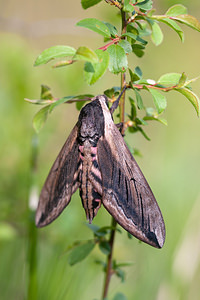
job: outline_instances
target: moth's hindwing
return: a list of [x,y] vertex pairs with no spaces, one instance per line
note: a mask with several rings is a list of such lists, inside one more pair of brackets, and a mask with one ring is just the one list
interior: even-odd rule
[[102,101],[102,107],[104,112],[105,126],[104,136],[101,137],[98,142],[98,162],[101,173],[103,189],[102,194],[102,200],[103,204],[108,211],[124,229],[139,239],[155,247],[160,248],[163,246],[165,239],[165,227],[162,215],[155,198],[145,178],[125,143],[124,140],[116,126],[113,122],[110,113]]
[[72,194],[75,192],[79,185],[79,183],[77,180],[79,163],[78,165],[79,157],[77,136],[78,136],[78,125],[76,124],[60,152],[50,171],[45,183],[42,189],[36,214],[36,223],[37,227],[42,227],[52,222],[63,210],[67,206],[70,201]]

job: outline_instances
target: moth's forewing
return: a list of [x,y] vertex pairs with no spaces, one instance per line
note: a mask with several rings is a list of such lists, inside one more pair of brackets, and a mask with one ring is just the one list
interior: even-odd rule
[[[98,203],[102,202],[105,207],[121,226],[137,238],[155,247],[160,248],[163,246],[165,239],[165,227],[162,215],[154,196],[145,178],[133,157],[127,147],[119,131],[113,122],[111,114],[106,104],[107,100],[106,96],[96,96],[92,102],[82,109],[78,122],[75,126],[58,156],[49,174],[42,190],[36,215],[36,225],[39,227],[45,226],[54,220],[63,210],[68,204],[72,195],[78,187],[80,187],[82,196],[82,202],[84,201],[86,211],[95,211],[94,205],[97,201],[97,211],[100,206]],[[91,213],[90,222],[96,214],[96,211]],[[83,155],[87,153],[87,160]],[[80,156],[78,151],[82,149]],[[99,194],[96,196],[92,197],[93,194]],[[79,168],[81,165],[81,172]],[[92,188],[88,189],[90,185]]]
[[102,200],[103,204],[108,211],[123,228],[139,239],[155,247],[160,248],[163,246],[165,239],[165,227],[162,215],[155,198],[145,178],[137,164],[126,145],[119,131],[113,122],[110,113],[102,101],[102,107],[104,112],[105,126],[104,136],[99,139],[98,146],[98,162],[102,177],[103,191]]
[[46,180],[41,192],[37,209],[35,222],[37,227],[41,227],[45,226],[53,221],[63,210],[68,204],[70,200],[72,195],[78,187],[77,177],[78,171],[78,160],[79,158],[77,136],[78,136],[78,125],[76,124],[65,143],[52,167]]

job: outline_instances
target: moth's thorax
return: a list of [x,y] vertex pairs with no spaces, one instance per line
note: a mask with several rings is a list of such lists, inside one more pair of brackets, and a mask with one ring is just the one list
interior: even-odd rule
[[86,216],[90,223],[91,223],[93,219],[96,215],[99,208],[100,208],[101,202],[100,196],[96,191],[92,183],[92,175],[94,167],[94,164],[98,163],[97,162],[97,147],[93,147],[90,142],[88,138],[84,140],[83,145],[79,145],[80,160],[82,161],[82,164],[79,181],[80,179],[80,194],[82,201],[82,203],[86,213]]
[[79,130],[78,131],[78,138],[79,144],[83,145],[83,144],[87,139],[93,147],[97,145],[99,139],[103,134],[104,136],[104,116],[102,108],[100,103],[98,99],[95,100],[89,103],[84,107],[83,108],[80,113],[78,123]]

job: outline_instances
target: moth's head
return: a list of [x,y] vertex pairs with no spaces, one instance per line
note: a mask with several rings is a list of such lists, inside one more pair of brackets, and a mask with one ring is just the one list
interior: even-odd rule
[[93,101],[99,101],[101,103],[105,103],[107,107],[109,107],[108,104],[108,99],[106,95],[97,95],[99,96],[96,96],[90,100]]

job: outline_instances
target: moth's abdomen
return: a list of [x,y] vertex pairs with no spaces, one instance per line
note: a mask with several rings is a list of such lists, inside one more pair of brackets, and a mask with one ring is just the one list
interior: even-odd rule
[[98,186],[102,185],[102,181],[101,176],[98,165],[97,154],[97,147],[91,146],[90,142],[87,138],[82,145],[79,145],[79,156],[82,163],[82,167],[80,171],[79,177],[80,185],[80,195],[82,200],[82,204],[85,210],[87,218],[91,224],[93,219],[96,215],[101,205],[101,198],[100,190]]

